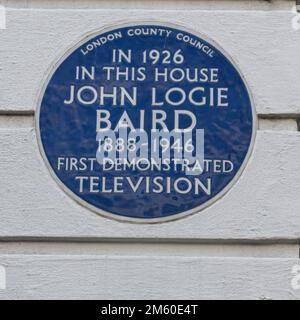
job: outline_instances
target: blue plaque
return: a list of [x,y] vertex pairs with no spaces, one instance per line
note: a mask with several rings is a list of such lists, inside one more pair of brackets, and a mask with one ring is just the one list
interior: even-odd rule
[[199,212],[214,202],[227,192],[241,174],[251,153],[256,131],[256,115],[249,91],[241,74],[227,54],[210,40],[184,28],[162,23],[144,23],[120,26],[90,35],[73,48],[61,59],[47,79],[41,95],[36,117],[38,141],[42,155],[52,175],[62,188],[79,203],[104,216],[123,221],[152,223],[168,221]]

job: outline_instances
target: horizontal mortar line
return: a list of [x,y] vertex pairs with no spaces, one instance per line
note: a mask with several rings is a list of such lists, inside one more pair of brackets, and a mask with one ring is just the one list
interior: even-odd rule
[[293,7],[293,3],[290,1],[286,1],[286,3],[275,2],[266,0],[256,1],[249,6],[249,1],[242,0],[234,2],[235,1],[215,1],[210,3],[204,0],[202,1],[185,0],[181,1],[145,1],[141,0],[138,4],[136,1],[127,1],[125,6],[122,1],[117,1],[113,0],[108,3],[103,0],[101,1],[85,1],[83,6],[79,4],[75,5],[71,2],[64,2],[63,5],[59,5],[59,1],[53,1],[56,5],[43,4],[43,1],[37,1],[37,4],[32,3],[28,5],[25,5],[21,3],[4,3],[5,8],[10,11],[23,10],[37,10],[41,11],[48,10],[65,11],[63,10],[75,11],[80,10],[84,11],[103,10],[142,10],[153,11],[160,10],[179,11],[177,10],[186,11],[194,11],[198,10],[211,12],[212,11],[217,11],[221,12],[228,11],[250,11],[254,12],[283,11],[291,11]]
[[[300,111],[297,113],[258,113],[257,115],[259,119],[275,119],[273,120],[280,119],[299,119],[300,117]],[[0,108],[0,117],[3,116],[21,116],[28,117],[36,115],[34,110],[12,110],[14,109],[6,110],[3,107],[1,111],[1,105]]]
[[2,108],[2,111],[0,106],[0,117],[3,116],[28,116],[26,117],[34,116],[35,112],[34,110],[5,110],[5,108]]
[[192,7],[190,8],[186,6],[181,7],[177,5],[177,9],[173,6],[168,7],[164,6],[160,7],[154,5],[154,7],[146,7],[134,8],[133,6],[125,7],[91,7],[87,8],[79,7],[75,8],[69,7],[60,7],[56,8],[52,7],[45,8],[39,7],[22,7],[18,8],[10,7],[6,7],[7,11],[41,11],[39,12],[48,11],[61,11],[59,12],[67,11],[71,12],[72,11],[76,12],[77,11],[93,12],[98,11],[128,11],[128,10],[136,12],[141,11],[152,11],[169,12],[173,11],[175,12],[179,11],[184,13],[185,12],[198,11],[210,13],[222,13],[226,12],[231,13],[249,12],[254,13],[279,12],[291,12],[292,7],[286,8],[278,8],[274,7],[266,8],[221,8],[223,7],[217,8],[213,7],[209,8],[201,7]]
[[156,244],[154,243],[177,244],[247,244],[251,245],[262,244],[295,244],[300,245],[300,238],[292,237],[272,237],[240,238],[170,238],[157,237],[153,238],[149,237],[113,237],[115,236],[109,237],[85,236],[58,236],[38,235],[34,236],[22,235],[14,236],[8,235],[6,236],[0,235],[0,242],[58,242],[93,243],[149,243]]
[[95,242],[86,243],[72,242],[44,242],[30,241],[24,242],[17,241],[13,242],[0,242],[0,255],[16,255],[20,254],[25,255],[76,255],[87,256],[87,255],[119,257],[125,256],[136,257],[141,257],[154,256],[161,257],[165,256],[176,257],[189,257],[200,258],[204,257],[247,258],[299,258],[299,248],[298,244],[262,244],[258,245],[240,244],[202,244],[180,243],[150,243],[116,242],[97,243]]
[[[259,123],[258,130],[263,130],[282,131],[282,130],[294,132],[300,131],[300,114],[294,113],[286,113],[278,114],[258,114],[258,121]],[[30,128],[34,128],[34,111],[15,111],[17,112],[9,111],[5,111],[1,110],[0,113],[0,129],[11,129]],[[286,123],[282,121],[294,121],[294,123]],[[264,121],[271,121],[271,127],[269,123],[265,124]]]
[[300,119],[300,112],[298,113],[266,113],[268,114],[263,113],[259,113],[258,116],[259,119],[263,119],[278,120],[287,119],[291,119],[295,120]]

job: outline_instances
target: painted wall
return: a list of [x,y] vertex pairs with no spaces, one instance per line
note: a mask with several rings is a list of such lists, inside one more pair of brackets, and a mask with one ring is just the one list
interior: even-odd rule
[[[0,29],[0,263],[6,270],[6,289],[0,288],[0,299],[15,298],[155,298],[300,299],[300,277],[295,266],[300,265],[299,252],[300,226],[300,134],[298,130],[300,113],[300,28],[295,17],[295,1],[283,0],[276,1],[178,0],[133,1],[109,0],[10,0],[0,2],[6,9],[6,29]],[[175,23],[205,34],[224,48],[238,65],[251,89],[259,119],[259,127],[253,154],[241,178],[225,196],[203,212],[178,221],[155,225],[136,225],[108,220],[84,208],[65,195],[51,177],[38,150],[34,125],[34,114],[40,89],[47,73],[63,52],[89,31],[126,21],[148,20],[152,19]]]

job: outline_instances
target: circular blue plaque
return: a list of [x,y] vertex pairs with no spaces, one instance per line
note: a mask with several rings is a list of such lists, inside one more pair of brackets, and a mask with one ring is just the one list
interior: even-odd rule
[[202,210],[226,193],[241,174],[250,155],[254,141],[256,124],[256,115],[246,83],[235,65],[219,46],[204,37],[180,27],[161,23],[143,23],[131,25],[124,25],[95,33],[87,37],[65,55],[54,68],[43,89],[37,112],[37,134],[41,153],[55,179],[64,190],[81,204],[104,216],[123,221],[155,223],[176,219]]

